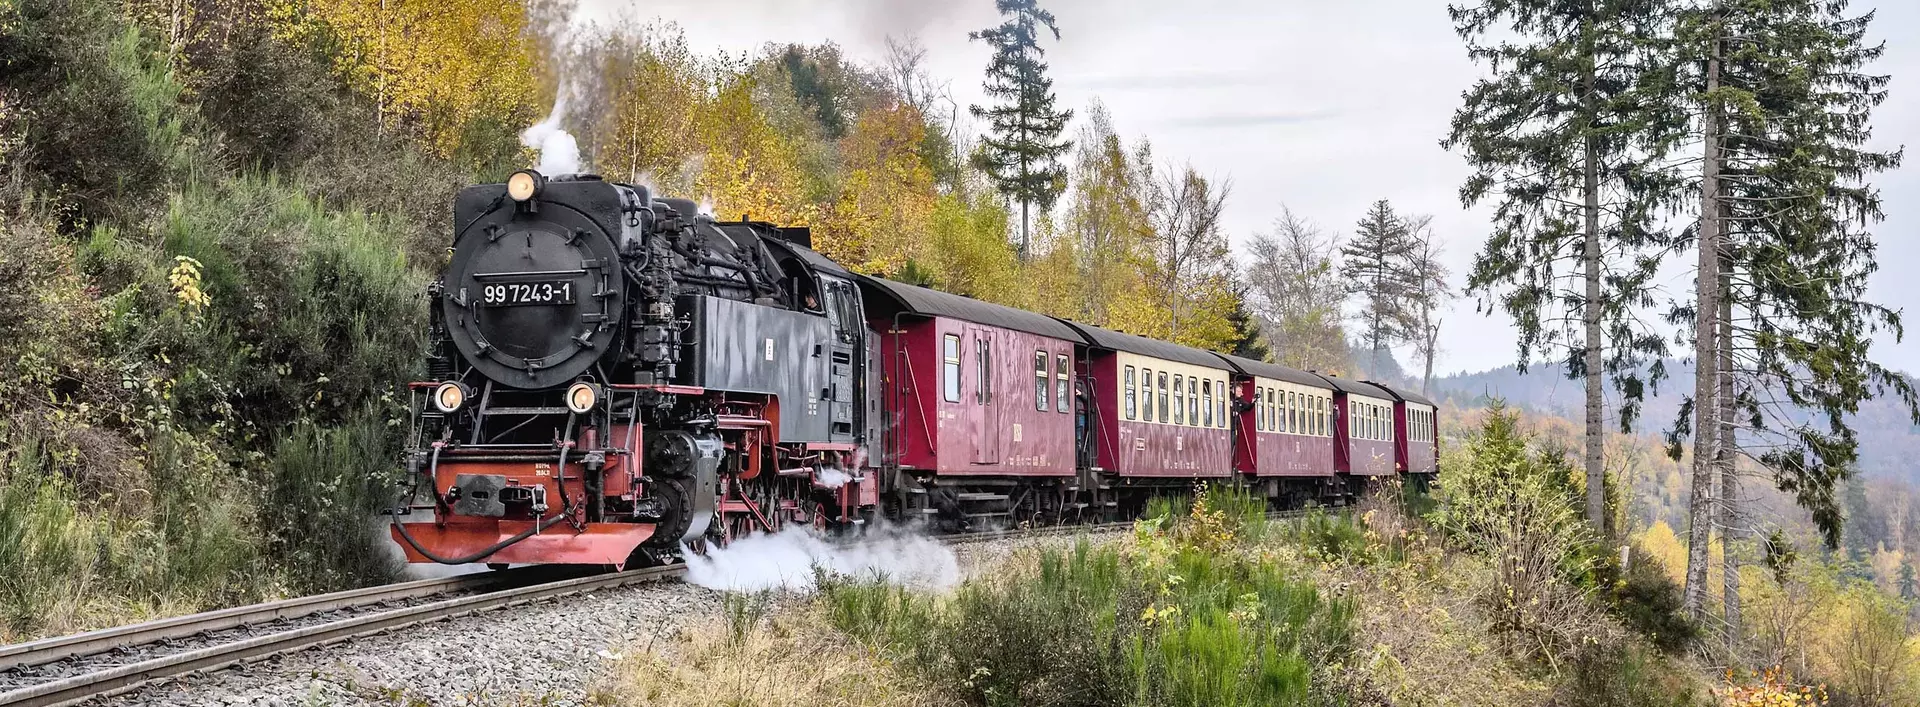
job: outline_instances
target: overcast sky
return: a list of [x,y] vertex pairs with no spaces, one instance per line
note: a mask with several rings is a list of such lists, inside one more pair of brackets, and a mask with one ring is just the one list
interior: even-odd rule
[[[1404,212],[1432,214],[1457,284],[1487,231],[1487,209],[1463,209],[1456,192],[1468,171],[1463,158],[1438,147],[1462,93],[1481,72],[1468,61],[1439,0],[1042,0],[1058,18],[1062,40],[1044,42],[1061,105],[1082,111],[1095,98],[1107,104],[1122,135],[1151,139],[1158,159],[1189,162],[1201,172],[1233,183],[1225,224],[1237,247],[1253,233],[1269,229],[1282,204],[1332,230],[1347,234],[1372,201],[1386,197]],[[887,36],[918,36],[929,50],[929,69],[940,80],[949,80],[960,105],[981,101],[979,83],[990,52],[965,33],[998,23],[992,0],[585,0],[581,18],[602,19],[618,15],[676,22],[697,51],[749,51],[766,42],[836,43],[854,57],[878,61]],[[1877,71],[1894,76],[1890,99],[1875,114],[1877,147],[1920,146],[1920,1],[1855,2],[1855,10],[1879,9],[1872,34],[1889,45]],[[1871,298],[1920,318],[1920,280],[1903,267],[1920,257],[1920,154],[1909,154],[1909,167],[1877,177],[1888,218],[1876,228],[1882,270],[1872,280]],[[1436,372],[1476,371],[1513,362],[1516,339],[1503,314],[1476,314],[1474,301],[1461,300],[1446,317]],[[1877,359],[1899,369],[1920,373],[1920,321],[1901,345],[1883,334],[1874,348]],[[1684,273],[1663,282],[1670,297],[1688,294],[1691,278]]]

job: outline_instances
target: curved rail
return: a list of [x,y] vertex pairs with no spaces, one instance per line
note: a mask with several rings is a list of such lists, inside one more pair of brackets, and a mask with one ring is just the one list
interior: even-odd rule
[[[24,687],[0,694],[0,707],[59,707],[98,697],[117,695],[156,681],[200,671],[217,670],[242,662],[433,621],[534,601],[676,577],[686,570],[681,564],[518,586],[366,614],[159,657]],[[25,644],[8,649],[18,665],[32,659],[43,663],[62,659],[78,646],[97,652],[130,645],[147,636],[190,635],[210,628],[189,628],[198,620],[233,626],[237,616],[270,616],[270,607],[304,600],[285,601],[151,623],[171,625],[163,628],[145,624]],[[393,599],[366,600],[370,590],[307,598],[305,606],[360,606]],[[435,582],[443,582],[437,593],[450,592],[448,580],[425,580],[380,588],[388,595],[423,590]],[[361,600],[352,604],[354,598],[338,596],[359,593]],[[510,579],[496,576],[495,583]],[[116,632],[117,639],[104,635]]]

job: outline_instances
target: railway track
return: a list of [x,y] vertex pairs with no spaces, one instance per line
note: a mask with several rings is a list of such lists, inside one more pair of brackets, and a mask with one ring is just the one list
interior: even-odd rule
[[[572,568],[532,567],[400,583],[215,611],[0,647],[0,707],[63,707],[124,693],[172,678],[217,670],[273,656],[484,611],[616,587],[676,579],[686,571],[683,564],[625,571],[591,574]],[[1033,527],[938,537],[945,544],[964,544],[1030,537],[1127,530],[1132,521],[1112,523]],[[1297,512],[1269,513],[1269,519],[1293,517]]]
[[555,570],[538,567],[410,582],[242,607],[0,647],[0,707],[57,707],[120,694],[170,678],[220,669],[277,655],[416,625],[504,607],[616,587],[675,578],[685,571],[682,565],[660,567],[555,579]]

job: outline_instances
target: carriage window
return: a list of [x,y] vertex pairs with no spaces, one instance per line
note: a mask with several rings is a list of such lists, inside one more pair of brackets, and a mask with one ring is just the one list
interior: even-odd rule
[[1137,419],[1137,398],[1136,371],[1134,367],[1128,365],[1124,370],[1123,388],[1125,417],[1129,420]]
[[1277,401],[1277,390],[1269,388],[1267,392],[1266,398],[1264,402],[1268,415],[1270,423],[1270,430],[1277,431],[1279,424]]
[[1286,422],[1290,433],[1297,434],[1301,433],[1303,428],[1302,423],[1304,419],[1300,413],[1299,398],[1296,392],[1290,391],[1286,394],[1287,418]]
[[1150,369],[1142,369],[1142,388],[1143,400],[1142,419],[1146,421],[1151,422],[1155,420],[1155,398],[1153,382],[1155,373]]
[[944,399],[948,402],[959,402],[961,383],[961,367],[959,337],[955,335],[945,335],[943,343],[943,370],[944,374],[943,387]]
[[1064,354],[1056,355],[1056,410],[1061,413],[1071,412],[1071,385],[1068,356]]
[[1317,404],[1318,417],[1319,433],[1322,436],[1331,436],[1331,416],[1329,400],[1326,396],[1316,396]]
[[1036,351],[1034,355],[1034,370],[1036,390],[1036,409],[1043,412],[1048,410],[1049,377],[1048,354],[1044,351]]
[[1193,379],[1189,379],[1189,383],[1187,399],[1188,405],[1188,421],[1190,425],[1198,426],[1200,424],[1198,380]]
[[1212,388],[1212,381],[1202,381],[1202,394],[1204,406],[1204,426],[1209,427],[1213,426],[1214,410]]
[[1157,384],[1159,396],[1157,419],[1164,423],[1169,420],[1169,395],[1168,372],[1162,371],[1157,374]]
[[1173,378],[1173,384],[1172,391],[1174,398],[1173,409],[1174,415],[1173,420],[1175,424],[1185,424],[1184,406],[1180,403],[1184,398],[1184,377],[1176,374]]
[[976,404],[991,404],[992,398],[992,387],[989,344],[985,338],[976,338],[976,349],[979,386],[976,392]]
[[1228,408],[1229,394],[1226,380],[1216,381],[1216,388],[1219,394],[1216,400],[1216,428],[1228,428]]
[[1263,402],[1264,388],[1256,386],[1254,396],[1256,412],[1256,431],[1265,431],[1266,425],[1265,410]]

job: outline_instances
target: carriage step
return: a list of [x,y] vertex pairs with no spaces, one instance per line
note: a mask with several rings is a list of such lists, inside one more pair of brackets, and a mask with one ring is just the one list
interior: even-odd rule
[[1011,512],[1005,511],[999,511],[997,512],[985,512],[964,514],[964,517],[970,519],[1000,517],[1011,517]]
[[1088,508],[1092,504],[1084,503],[1071,503],[1064,506],[1068,510],[1082,510]]
[[961,502],[1000,502],[1008,500],[1010,498],[1007,494],[987,493],[960,493],[955,496]]

